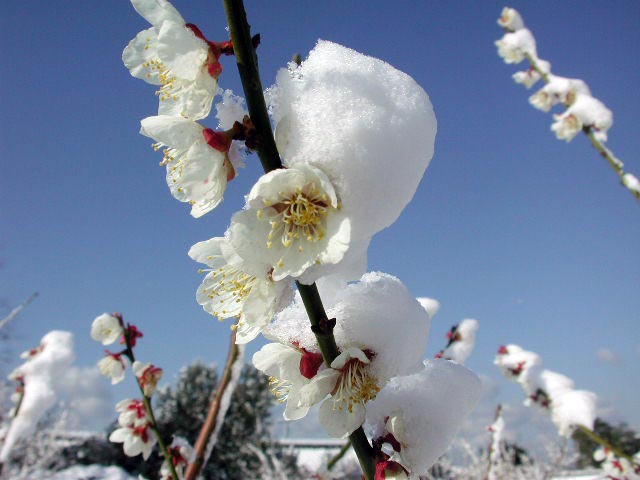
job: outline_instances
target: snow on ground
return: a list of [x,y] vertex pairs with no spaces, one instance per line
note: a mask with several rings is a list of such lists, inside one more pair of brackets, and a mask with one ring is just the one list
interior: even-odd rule
[[137,480],[137,477],[131,476],[119,467],[112,466],[90,465],[88,466],[74,466],[57,472],[43,471],[30,474],[29,480]]

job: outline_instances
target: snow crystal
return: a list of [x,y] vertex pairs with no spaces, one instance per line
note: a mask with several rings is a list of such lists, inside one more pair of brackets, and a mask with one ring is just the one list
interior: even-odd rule
[[388,416],[400,418],[401,427],[395,426],[394,435],[402,446],[399,461],[411,470],[414,475],[426,475],[429,469],[450,443],[461,424],[474,407],[480,397],[481,385],[480,379],[472,372],[465,367],[445,360],[437,359],[426,362],[423,370],[413,375],[393,378],[388,384],[367,407],[367,422],[365,427],[374,438],[386,434]]
[[394,222],[413,196],[434,152],[436,120],[428,95],[411,77],[384,62],[331,42],[320,40],[300,67],[281,70],[277,77],[277,87],[270,90],[272,109],[276,123],[276,141],[286,166],[308,163],[320,168],[328,175],[339,194],[344,210],[353,220],[353,240],[365,239]]
[[222,101],[216,103],[216,117],[219,121],[218,129],[225,130],[231,129],[236,121],[242,122],[244,116],[248,114],[245,104],[245,99],[234,94],[233,91],[228,89],[223,91],[219,88],[218,92],[222,97]]

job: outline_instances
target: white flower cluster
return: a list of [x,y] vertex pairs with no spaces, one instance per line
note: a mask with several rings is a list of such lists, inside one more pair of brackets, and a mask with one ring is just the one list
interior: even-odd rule
[[569,378],[561,374],[542,368],[542,360],[537,354],[525,350],[520,346],[511,344],[500,348],[494,362],[507,378],[517,381],[523,389],[526,396],[525,405],[529,406],[534,405],[549,413],[560,434],[569,438],[574,431],[580,425],[592,431],[596,417],[596,406],[597,398],[594,393],[587,391],[574,389],[574,382]]
[[119,414],[118,422],[120,427],[110,434],[109,440],[116,443],[123,443],[124,453],[129,456],[135,456],[142,453],[145,460],[148,458],[156,442],[156,437],[153,429],[152,418],[147,410],[145,402],[152,397],[156,389],[157,384],[162,377],[163,370],[153,365],[135,360],[132,353],[138,339],[144,335],[133,325],[124,324],[121,315],[104,313],[95,318],[91,326],[91,337],[104,345],[110,345],[119,340],[123,347],[122,351],[116,352],[105,351],[106,355],[98,362],[98,367],[101,373],[111,379],[112,384],[119,383],[124,379],[128,362],[127,358],[133,360],[132,367],[136,380],[145,400],[135,399],[126,399],[116,404],[116,410]]
[[[163,151],[163,160],[159,163],[166,167],[166,180],[172,194],[177,200],[191,204],[191,214],[197,218],[214,209],[222,200],[228,182],[236,176],[236,170],[242,163],[240,151],[233,143],[230,133],[214,131],[197,122],[209,116],[214,98],[219,89],[217,80],[222,70],[218,58],[232,48],[229,42],[218,43],[207,40],[197,26],[186,22],[173,6],[166,0],[131,0],[135,10],[153,26],[140,32],[124,49],[122,59],[132,76],[158,86],[159,106],[157,116],[148,117],[142,120],[140,133],[155,140],[152,148]],[[235,109],[234,121],[241,121],[244,114],[229,91],[225,95],[226,110]],[[227,116],[220,117],[220,128],[231,128]]]
[[619,480],[640,480],[640,451],[633,456],[633,463],[625,458],[617,456],[613,451],[605,447],[600,447],[594,452],[593,457],[596,462],[601,462],[600,467],[607,478]]
[[499,54],[506,63],[519,63],[526,59],[530,62],[530,69],[513,74],[514,81],[530,88],[541,79],[547,84],[528,99],[533,107],[548,112],[554,105],[562,103],[568,108],[562,113],[554,115],[555,122],[550,126],[557,138],[569,142],[582,130],[591,130],[599,141],[603,142],[607,141],[607,133],[613,122],[612,112],[599,100],[591,95],[590,90],[584,81],[557,76],[551,72],[551,64],[537,56],[535,37],[525,26],[520,14],[513,8],[505,7],[497,23],[506,31],[502,38],[495,42]]
[[[480,381],[465,367],[444,361],[422,362],[431,318],[438,302],[419,303],[398,278],[382,273],[367,273],[367,249],[374,234],[394,223],[413,196],[433,154],[437,123],[428,95],[411,77],[382,61],[330,42],[320,40],[305,61],[281,70],[267,95],[282,167],[264,174],[248,193],[244,209],[234,215],[225,234],[193,245],[188,255],[207,267],[196,297],[204,310],[220,319],[235,318],[236,342],[243,345],[262,333],[272,341],[253,356],[255,366],[269,376],[273,392],[286,406],[285,419],[302,419],[313,405],[320,405],[320,421],[332,437],[347,437],[367,421],[376,449],[390,441],[395,448],[379,451],[381,479],[425,474],[479,398]],[[138,12],[153,25],[130,42],[122,57],[133,75],[161,86],[159,115],[143,119],[141,133],[155,139],[155,149],[163,149],[169,187],[177,199],[191,203],[194,218],[211,211],[222,199],[227,182],[235,176],[233,140],[247,140],[246,146],[259,149],[260,135],[250,139],[252,124],[239,99],[226,92],[217,107],[220,127],[230,129],[218,133],[195,122],[208,116],[221,69],[217,61],[225,46],[207,41],[198,28],[186,22],[166,0],[131,0]],[[316,335],[328,335],[312,329],[301,295],[294,296],[293,284],[310,285],[316,281],[329,318],[323,320],[337,346],[335,358],[323,357]],[[112,436],[125,444],[125,452],[146,452],[150,447],[129,417]],[[122,354],[107,354],[102,369],[116,381],[124,367]],[[154,387],[150,366],[133,365],[142,386]],[[104,318],[96,327],[98,341],[118,337]]]

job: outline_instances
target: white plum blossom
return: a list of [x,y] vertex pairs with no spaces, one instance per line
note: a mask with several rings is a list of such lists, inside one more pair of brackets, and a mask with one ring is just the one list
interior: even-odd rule
[[196,294],[197,301],[209,313],[221,319],[237,317],[236,342],[242,344],[254,339],[268,324],[275,314],[282,310],[294,298],[291,283],[287,281],[274,281],[271,275],[271,267],[265,263],[248,263],[238,256],[226,238],[216,237],[209,240],[198,243],[191,247],[188,255],[195,260],[205,264],[210,268],[200,270],[207,273]]
[[117,403],[115,408],[119,415],[118,418],[118,422],[121,427],[138,426],[146,425],[148,421],[146,409],[142,400],[136,399],[124,399]]
[[537,59],[536,64],[537,68],[531,67],[526,70],[517,72],[511,76],[515,82],[524,85],[528,90],[544,76],[541,74],[548,75],[551,70],[551,64],[545,60]]
[[323,361],[320,353],[305,350],[295,344],[289,345],[282,343],[269,343],[254,354],[252,361],[256,368],[269,376],[270,388],[280,403],[286,403],[284,414],[285,420],[297,420],[307,415],[310,406],[301,406],[300,401],[300,391],[317,372]]
[[611,111],[601,102],[592,96],[584,94],[577,94],[573,103],[566,111],[559,115],[554,115],[555,120],[550,129],[555,132],[558,139],[570,141],[584,128],[588,127],[593,129],[594,135],[599,141],[604,142],[607,140],[607,133],[613,122],[613,116]]
[[191,24],[187,25],[182,17],[167,0],[132,0],[133,6],[140,15],[152,24],[152,27],[138,33],[125,48],[122,55],[123,62],[133,76],[160,87],[156,93],[160,99],[158,114],[165,115],[182,116],[196,120],[204,118],[209,115],[213,99],[217,91],[217,78],[222,70],[218,61],[220,50],[215,44],[206,40],[198,28]]
[[151,430],[148,415],[145,407],[142,401],[137,399],[126,399],[116,404],[116,410],[119,414],[118,421],[120,427],[112,432],[109,437],[110,441],[116,443],[123,443],[123,451],[128,456],[135,456],[142,453],[144,459],[147,460],[156,442],[156,438]]
[[588,86],[583,80],[563,77],[549,74],[547,84],[529,98],[531,105],[540,110],[547,112],[555,105],[559,103],[564,103],[569,106],[575,102],[577,95],[592,95]]
[[[396,277],[376,272],[365,274],[358,283],[350,284],[343,283],[341,288],[327,289],[333,294],[324,296],[328,316],[337,320],[333,331],[340,352],[329,367],[314,363],[315,369],[304,369],[307,375],[297,374],[297,380],[285,377],[289,384],[287,408],[306,413],[310,407],[324,400],[319,413],[321,422],[331,437],[345,437],[361,425],[367,404],[392,377],[420,371],[430,322],[428,313]],[[316,340],[309,326],[307,316],[301,301],[297,301],[277,316],[275,323],[269,326],[265,335],[278,340],[280,346],[268,347],[274,356],[288,354],[288,376],[295,376],[297,368],[302,370],[303,362],[310,363],[311,355],[318,352]],[[264,365],[258,365],[254,356],[254,363],[258,369],[265,371]],[[302,361],[304,351],[309,360]],[[272,370],[266,374],[276,377]],[[257,359],[263,361],[264,353]]]
[[300,405],[310,407],[322,401],[319,412],[319,420],[329,435],[333,437],[344,438],[361,426],[365,419],[365,404],[376,397],[384,380],[376,377],[369,366],[375,355],[370,360],[368,353],[354,347],[346,349],[333,360],[330,367],[321,371],[300,389]]
[[383,451],[389,455],[391,460],[397,462],[406,468],[414,478],[420,475],[426,475],[433,464],[445,450],[468,415],[472,411],[480,397],[481,383],[478,377],[464,366],[440,359],[426,361],[422,370],[414,374],[391,379],[387,385],[367,407],[365,428],[373,439],[383,443]]
[[502,28],[508,31],[515,31],[524,28],[524,23],[522,18],[518,11],[512,8],[508,7],[504,7],[501,13],[501,15],[497,22]]
[[227,155],[231,140],[225,133],[214,131],[188,119],[163,115],[142,119],[140,133],[155,140],[154,150],[162,149],[164,157],[160,165],[166,165],[167,172],[166,179],[171,193],[177,200],[191,204],[191,216],[198,218],[215,208],[222,200],[228,181],[235,177],[235,170]]
[[123,450],[126,456],[136,456],[141,454],[146,461],[150,455],[156,440],[148,425],[136,427],[121,427],[113,431],[109,437],[109,441],[116,443],[123,443]]
[[124,331],[120,321],[117,317],[107,313],[104,313],[94,319],[91,328],[91,336],[93,340],[101,342],[104,345],[110,345],[123,336]]
[[110,378],[112,384],[120,383],[125,377],[127,362],[126,358],[124,358],[122,354],[109,352],[107,351],[105,356],[98,363],[98,368],[102,374]]
[[499,40],[495,41],[498,51],[499,56],[502,57],[505,63],[520,63],[528,56],[532,58],[537,58],[535,38],[528,29],[523,28],[516,31],[507,33]]
[[[437,123],[428,95],[411,77],[381,60],[367,56],[335,43],[320,40],[300,66],[293,65],[278,72],[276,86],[270,90],[270,105],[276,125],[276,142],[286,167],[308,164],[320,169],[330,180],[342,204],[342,208],[351,222],[351,242],[369,242],[372,236],[395,221],[412,198],[433,155]],[[365,272],[360,272],[352,280],[356,279]]]
[[345,215],[335,190],[327,176],[319,169],[302,163],[286,169],[274,170],[262,176],[249,193],[246,200],[246,209],[234,215],[229,231],[229,240],[236,253],[248,264],[269,264],[272,268],[270,277],[277,282],[288,276],[299,277],[311,266],[321,264],[336,264],[342,260],[350,244],[350,219]]
[[134,361],[132,368],[135,375],[136,376],[145,396],[151,397],[155,391],[158,381],[163,377],[163,370],[151,364],[138,361]]

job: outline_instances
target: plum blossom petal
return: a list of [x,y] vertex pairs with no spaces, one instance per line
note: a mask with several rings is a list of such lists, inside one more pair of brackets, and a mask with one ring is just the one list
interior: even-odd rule
[[210,145],[207,139],[216,133],[188,119],[161,115],[142,119],[140,133],[155,140],[154,149],[163,151],[164,157],[160,165],[166,165],[167,175],[167,183],[173,196],[181,202],[189,202],[192,206],[191,215],[198,218],[212,210],[222,201],[228,179],[235,175],[226,153]]
[[334,402],[331,398],[324,401],[319,410],[319,420],[329,435],[335,438],[345,438],[362,425],[365,420],[365,406],[360,403],[353,404],[351,407],[347,408],[339,402]]
[[159,25],[166,20],[185,24],[184,19],[171,3],[166,0],[130,0],[135,10],[146,20],[153,25]]
[[123,335],[124,331],[118,318],[109,314],[105,313],[95,318],[91,327],[91,338],[100,342],[104,345],[108,345],[113,343]]

